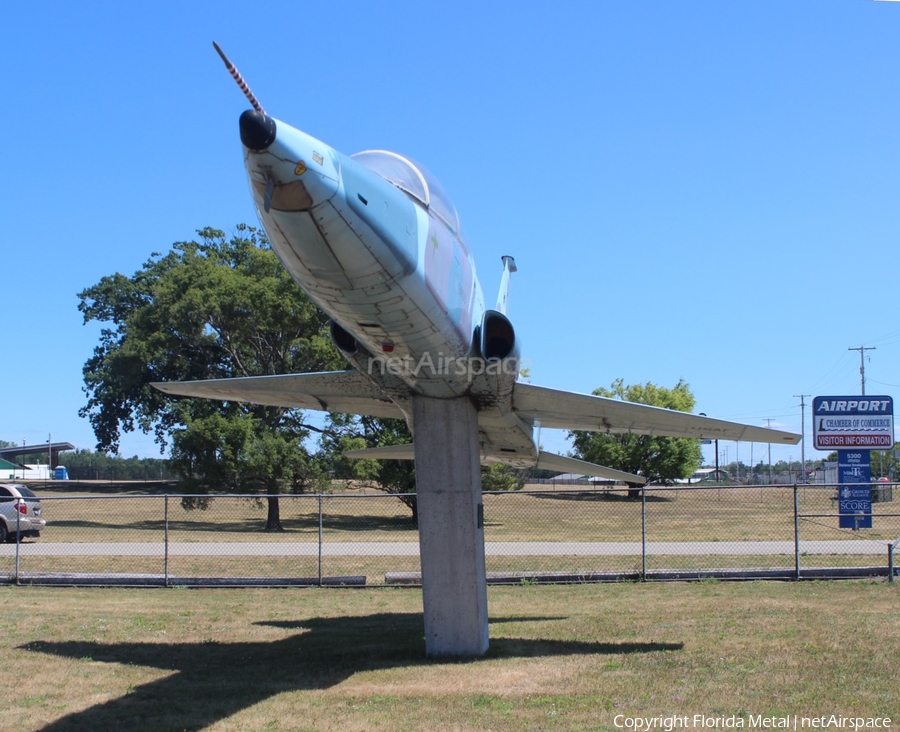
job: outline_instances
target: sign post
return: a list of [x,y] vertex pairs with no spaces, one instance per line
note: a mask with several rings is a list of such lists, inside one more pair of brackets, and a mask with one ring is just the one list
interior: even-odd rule
[[871,474],[869,450],[838,450],[838,462],[839,488],[838,494],[839,508],[839,527],[857,530],[863,528],[872,528]]
[[820,396],[813,399],[813,432],[815,448],[819,450],[838,450],[838,472],[839,528],[872,528],[871,478],[870,449],[891,449],[894,443],[893,414],[893,401],[891,396]]

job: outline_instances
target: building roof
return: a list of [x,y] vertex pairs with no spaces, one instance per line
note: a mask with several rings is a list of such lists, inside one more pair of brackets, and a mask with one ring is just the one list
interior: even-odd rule
[[[0,448],[0,459],[4,459],[11,460],[15,457],[34,454],[46,453],[48,449],[48,443],[36,443],[32,445],[15,446]],[[76,449],[74,445],[68,442],[53,442],[49,444],[49,448],[55,453],[74,450]]]

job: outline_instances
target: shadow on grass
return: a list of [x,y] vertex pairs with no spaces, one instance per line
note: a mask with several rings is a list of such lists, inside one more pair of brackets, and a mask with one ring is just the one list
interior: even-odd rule
[[[325,531],[367,532],[374,531],[416,531],[417,527],[411,516],[347,515],[331,515],[324,516],[323,527]],[[169,533],[199,531],[222,533],[265,533],[266,517],[259,515],[225,521],[184,520],[170,519],[168,523]],[[135,530],[164,532],[166,527],[165,519],[147,519],[118,524],[105,523],[101,520],[53,520],[52,525],[54,529],[72,529],[86,531],[98,531]],[[281,522],[285,533],[318,533],[318,515],[308,516],[282,518]]]
[[[634,498],[629,496],[624,492],[605,492],[565,493],[556,493],[550,492],[533,494],[535,498],[568,501],[586,501],[620,503],[640,504],[640,497]],[[668,503],[675,499],[658,495],[648,494],[645,499],[647,503]]]
[[[35,642],[22,647],[26,650],[90,662],[113,663],[151,667],[173,672],[164,678],[130,689],[126,695],[65,716],[44,727],[43,731],[115,729],[168,730],[200,730],[282,692],[328,689],[358,672],[447,662],[425,658],[422,619],[420,613],[384,613],[364,616],[314,619],[292,622],[265,622],[260,625],[300,631],[280,641],[240,642],[155,643]],[[493,639],[487,659],[568,655],[636,653],[681,650],[683,644],[637,643],[604,643],[516,638]],[[512,617],[491,622],[517,622],[540,621],[547,618]]]

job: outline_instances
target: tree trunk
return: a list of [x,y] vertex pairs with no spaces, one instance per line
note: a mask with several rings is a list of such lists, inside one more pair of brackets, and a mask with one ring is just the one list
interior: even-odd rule
[[284,530],[280,520],[280,505],[278,496],[270,496],[266,498],[268,507],[267,516],[267,520],[265,530],[267,532],[280,532]]

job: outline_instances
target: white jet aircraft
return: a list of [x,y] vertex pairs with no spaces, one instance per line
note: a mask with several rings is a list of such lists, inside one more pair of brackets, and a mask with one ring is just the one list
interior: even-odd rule
[[[666,436],[797,444],[799,435],[617,400],[556,390],[519,381],[519,343],[507,313],[510,273],[517,271],[512,257],[503,257],[503,274],[496,306],[486,307],[472,257],[460,233],[459,214],[436,179],[420,165],[397,153],[374,149],[349,156],[267,114],[217,45],[217,50],[254,108],[240,116],[240,134],[252,197],[273,248],[298,285],[332,318],[333,339],[353,370],[154,384],[167,394],[404,419],[415,436],[411,405],[413,395],[437,398],[469,397],[477,411],[478,435],[482,462],[501,462],[643,484],[646,478],[540,450],[534,436],[539,427]],[[413,444],[351,451],[350,457],[414,459]]]

